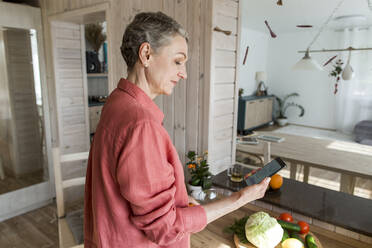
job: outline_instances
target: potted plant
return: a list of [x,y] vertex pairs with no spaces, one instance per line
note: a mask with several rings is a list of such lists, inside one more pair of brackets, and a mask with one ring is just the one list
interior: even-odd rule
[[[86,40],[89,44],[92,47],[93,51],[86,51],[87,63],[87,67],[88,73],[95,72],[95,73],[99,73],[104,71],[104,67],[101,67],[101,63],[99,60],[98,56],[99,50],[106,39],[106,35],[103,31],[103,27],[101,23],[97,23],[95,24],[87,24],[85,27],[85,36]],[[88,61],[94,61],[94,63],[88,63]]]
[[300,111],[299,117],[301,117],[304,115],[305,111],[303,106],[296,103],[292,102],[287,103],[287,100],[292,97],[297,97],[300,95],[297,93],[292,93],[287,95],[282,99],[277,96],[275,96],[275,98],[277,101],[279,106],[278,107],[279,113],[276,119],[276,120],[279,125],[279,126],[283,126],[287,124],[288,122],[287,115],[286,117],[286,112],[289,107],[295,107],[299,108],[301,112]]
[[187,157],[190,161],[186,163],[189,173],[190,171],[191,178],[188,183],[188,187],[191,195],[198,200],[203,200],[206,194],[202,191],[211,188],[212,184],[212,175],[209,171],[209,166],[207,160],[208,152],[204,152],[202,155],[198,155],[195,151],[190,151],[187,153]]

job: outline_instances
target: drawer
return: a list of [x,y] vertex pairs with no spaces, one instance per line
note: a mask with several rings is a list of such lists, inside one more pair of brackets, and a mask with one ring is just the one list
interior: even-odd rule
[[92,106],[94,107],[89,107],[89,119],[90,133],[94,133],[99,122],[102,109],[103,106]]
[[89,107],[89,115],[91,116],[95,116],[97,119],[97,117],[99,118],[101,114],[102,108],[104,106],[92,106],[94,107]]

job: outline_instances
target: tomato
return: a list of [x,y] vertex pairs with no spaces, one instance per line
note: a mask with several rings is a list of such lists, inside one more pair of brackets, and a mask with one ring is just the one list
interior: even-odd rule
[[303,234],[307,234],[309,231],[309,227],[308,223],[307,223],[303,221],[299,221],[298,224],[300,227],[301,228],[300,233]]
[[282,213],[281,215],[280,213],[279,219],[287,222],[291,222],[293,221],[293,217],[288,213]]

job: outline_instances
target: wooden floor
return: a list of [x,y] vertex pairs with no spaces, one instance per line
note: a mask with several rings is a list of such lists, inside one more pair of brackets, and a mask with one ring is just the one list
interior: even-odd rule
[[17,178],[11,175],[7,174],[3,180],[0,180],[0,194],[6,193],[33,185],[44,181],[43,174],[44,176],[43,170],[38,170],[38,171],[31,173],[25,174]]
[[55,204],[51,204],[44,207],[2,222],[0,222],[0,247],[5,248],[41,248],[58,247],[58,223],[56,217],[56,208]]

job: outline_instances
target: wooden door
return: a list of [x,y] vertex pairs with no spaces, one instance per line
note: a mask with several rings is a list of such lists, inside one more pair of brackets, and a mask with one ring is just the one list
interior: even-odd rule
[[61,150],[61,154],[65,154],[77,152],[83,152],[89,150],[89,134],[88,101],[87,90],[85,56],[84,30],[83,26],[78,24],[59,22],[51,22],[51,30],[53,47],[54,67],[56,95],[59,143]]

